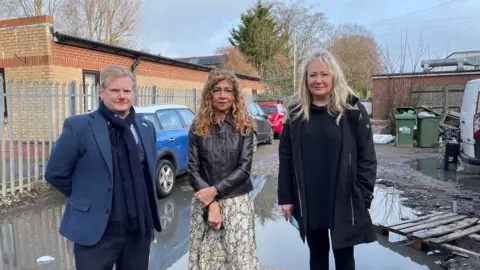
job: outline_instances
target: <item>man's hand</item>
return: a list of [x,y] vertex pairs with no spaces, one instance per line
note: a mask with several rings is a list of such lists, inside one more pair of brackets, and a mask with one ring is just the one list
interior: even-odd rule
[[221,217],[221,213],[219,204],[216,201],[209,206],[209,214],[208,219],[209,225],[213,228],[217,230],[221,228],[222,221]]
[[195,195],[195,197],[204,207],[207,206],[212,203],[214,199],[217,194],[217,191],[215,187],[208,187],[210,188],[205,188],[198,191]]
[[293,204],[289,204],[285,205],[281,205],[281,208],[286,221],[291,222],[292,220],[292,216],[293,206],[294,208]]

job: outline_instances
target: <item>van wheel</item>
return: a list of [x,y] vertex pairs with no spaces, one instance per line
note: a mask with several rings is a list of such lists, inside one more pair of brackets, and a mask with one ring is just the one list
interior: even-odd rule
[[257,143],[258,145],[257,137],[256,133],[254,133],[253,138],[253,152],[255,153],[257,150]]
[[165,159],[161,159],[157,165],[156,174],[157,175],[156,180],[156,185],[157,193],[158,197],[163,198],[168,197],[172,193],[176,180],[176,175],[174,167],[171,162]]

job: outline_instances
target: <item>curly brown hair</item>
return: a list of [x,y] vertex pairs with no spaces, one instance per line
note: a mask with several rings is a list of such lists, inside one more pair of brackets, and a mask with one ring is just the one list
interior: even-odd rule
[[211,135],[211,130],[214,119],[214,113],[212,103],[213,89],[218,82],[225,80],[231,84],[234,98],[231,110],[233,119],[233,124],[235,132],[245,136],[256,130],[256,123],[253,118],[249,115],[246,104],[240,89],[241,89],[239,80],[231,71],[213,69],[215,70],[210,71],[202,93],[199,110],[195,122],[195,135],[202,137],[206,137]]

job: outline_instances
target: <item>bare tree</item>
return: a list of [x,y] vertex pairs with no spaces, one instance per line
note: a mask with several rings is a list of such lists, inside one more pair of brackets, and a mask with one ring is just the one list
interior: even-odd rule
[[351,24],[347,24],[337,28],[328,43],[328,46],[332,53],[336,56],[340,63],[350,86],[363,98],[366,98],[370,87],[370,77],[374,74],[381,72],[381,54],[378,48],[378,45],[370,32],[362,26]]
[[79,37],[114,45],[118,45],[133,48],[139,48],[138,35],[139,29],[141,25],[141,0],[101,0],[96,1],[92,0],[2,0],[0,7],[0,17],[6,18],[23,17],[28,17],[40,15],[47,15],[54,16],[55,20],[55,28],[64,33]]
[[248,61],[247,57],[236,47],[232,46],[222,47],[217,50],[217,54],[223,55],[225,58],[224,68],[235,72],[242,73],[248,75],[255,76],[259,76],[258,72]]
[[[385,88],[386,95],[383,101],[383,105],[385,112],[387,112],[391,127],[395,126],[395,112],[394,108],[397,106],[408,106],[417,107],[424,104],[420,104],[424,95],[423,91],[435,84],[436,79],[434,78],[429,81],[423,81],[421,84],[417,77],[421,74],[416,73],[418,65],[429,47],[424,45],[422,37],[419,38],[419,42],[417,48],[413,49],[408,40],[407,32],[401,34],[400,43],[400,55],[397,57],[393,57],[388,47],[381,51],[383,72],[386,73]],[[406,72],[407,64],[411,64],[411,71]]]
[[58,12],[61,6],[65,0],[2,0],[0,6],[0,17],[6,18],[21,17],[29,17],[42,15],[46,15],[55,16]]
[[275,97],[279,98],[291,96],[294,88],[293,81],[293,70],[289,67],[291,67],[291,63],[289,58],[282,54],[278,54],[275,58],[265,64],[265,74],[262,78],[265,85],[266,94],[265,92],[263,96],[268,96],[271,98]]
[[141,0],[104,0],[100,1],[84,0],[67,0],[63,3],[61,19],[62,24],[57,26],[65,33],[109,44],[136,48],[138,37],[137,33],[141,24]]
[[293,60],[295,54],[295,62],[294,64],[297,71],[301,64],[312,50],[317,47],[324,46],[330,35],[333,28],[328,22],[324,14],[320,12],[311,12],[313,6],[306,6],[306,5],[304,0],[290,0],[283,2],[274,2],[274,7],[273,11],[276,18],[283,26],[283,28],[289,37],[288,49],[289,53],[289,58]]

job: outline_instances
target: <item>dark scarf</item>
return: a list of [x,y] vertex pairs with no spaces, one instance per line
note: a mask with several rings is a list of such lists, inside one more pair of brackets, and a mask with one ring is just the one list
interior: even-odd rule
[[[109,135],[112,149],[112,153],[114,185],[114,196],[123,197],[126,204],[118,206],[117,210],[125,212],[126,216],[125,220],[113,222],[118,230],[124,230],[119,228],[124,228],[130,232],[138,232],[140,236],[151,237],[153,229],[153,220],[149,203],[145,178],[143,172],[136,141],[134,136],[130,128],[134,122],[135,116],[135,111],[132,106],[128,115],[125,119],[116,116],[101,102],[99,107],[99,111],[109,123]],[[120,185],[123,190],[123,194],[115,193],[115,185]],[[114,202],[113,208],[116,207]]]

